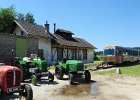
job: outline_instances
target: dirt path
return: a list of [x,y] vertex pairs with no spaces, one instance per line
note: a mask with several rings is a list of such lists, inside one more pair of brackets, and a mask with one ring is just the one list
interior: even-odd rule
[[[95,76],[92,76],[92,80],[90,84],[86,84],[83,82],[82,82],[78,85],[69,85],[69,84],[68,80],[57,80],[55,77],[55,81],[53,83],[49,83],[44,77],[39,83],[38,86],[32,86],[34,93],[34,100],[139,100],[140,96],[139,94],[140,92],[140,78],[133,77],[119,76],[118,75],[114,76],[97,75],[93,75]],[[16,94],[15,96],[9,97],[3,97],[4,100],[9,100],[9,99],[6,98],[11,98],[10,100],[19,100],[19,99]],[[65,78],[67,78],[66,75]]]

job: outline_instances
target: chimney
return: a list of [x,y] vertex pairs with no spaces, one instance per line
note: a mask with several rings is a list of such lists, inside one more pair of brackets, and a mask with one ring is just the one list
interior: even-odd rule
[[45,30],[48,34],[49,32],[49,25],[47,21],[46,22],[45,26]]
[[56,27],[56,23],[54,23],[54,33],[55,35]]

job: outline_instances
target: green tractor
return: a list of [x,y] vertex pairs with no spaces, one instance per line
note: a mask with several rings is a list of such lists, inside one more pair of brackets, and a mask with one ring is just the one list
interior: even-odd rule
[[26,57],[23,58],[19,57],[15,57],[14,64],[16,67],[20,68],[22,76],[22,79],[23,81],[27,79],[31,79],[33,85],[36,85],[37,84],[37,80],[38,80],[43,76],[48,76],[48,78],[49,82],[53,82],[54,78],[54,75],[50,72],[48,67],[47,66],[47,61],[45,60],[41,60],[39,57],[38,58],[36,54],[31,54],[31,57],[30,58]]
[[62,64],[61,62],[57,62],[55,65],[55,72],[56,78],[62,80],[64,75],[64,74],[69,76],[69,82],[70,84],[74,84],[74,79],[75,81],[76,77],[83,77],[84,76],[86,82],[89,83],[90,83],[91,78],[91,74],[90,74],[89,70],[85,70],[84,67],[84,63],[80,61],[76,60],[69,60],[63,59],[63,60]]

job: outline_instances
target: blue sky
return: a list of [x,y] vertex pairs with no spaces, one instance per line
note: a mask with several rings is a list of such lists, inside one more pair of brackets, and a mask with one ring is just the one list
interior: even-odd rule
[[97,51],[99,50],[103,50],[103,47],[110,44],[128,47],[133,47],[140,46],[140,5],[140,1],[138,0],[0,0],[0,8],[10,7],[8,6],[13,5],[14,5],[17,11],[18,12],[25,13],[30,12],[33,14],[37,24],[44,25],[46,19],[49,23],[51,32],[53,32],[53,24],[55,21],[57,29],[58,28],[60,28],[72,31],[72,32],[76,34],[73,36],[83,38],[98,48]]

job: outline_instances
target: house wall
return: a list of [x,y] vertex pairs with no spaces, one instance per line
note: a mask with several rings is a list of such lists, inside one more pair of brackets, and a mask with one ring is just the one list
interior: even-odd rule
[[38,54],[38,39],[34,38],[27,38],[27,56],[30,56],[30,54]]
[[48,61],[48,65],[50,65],[52,63],[51,58],[51,39],[47,38],[40,37],[38,41],[38,49],[42,49],[43,51],[43,55],[44,59]]
[[[38,42],[37,42],[38,40],[34,38],[29,38],[21,37],[13,35],[10,35],[0,34],[0,62],[3,62],[9,64],[11,63],[12,58],[16,57],[16,38],[22,38],[27,39],[27,56],[28,56],[32,53],[37,53],[38,51]],[[12,48],[13,50],[13,55],[12,52]]]
[[15,42],[15,36],[8,35],[0,34],[0,62],[4,62],[8,64],[11,62],[12,58],[12,48],[14,51],[13,52],[13,56],[15,56],[15,51],[16,47],[15,44],[16,40]]
[[87,49],[87,59],[85,60],[81,60],[85,63],[89,63],[94,62],[94,58],[93,49]]
[[[80,61],[83,61],[85,63],[90,63],[94,61],[93,57],[94,59],[93,55],[94,57],[93,53],[93,49],[88,48],[87,51],[87,59],[83,60]],[[52,64],[55,64],[57,60],[57,54],[56,47],[54,48],[52,48],[52,56],[53,60],[52,58]],[[76,53],[78,59],[78,56],[81,56],[82,59],[83,57],[81,48],[80,50],[78,48]],[[64,49],[63,52],[63,58],[67,58],[67,49]],[[69,49],[68,51],[69,57],[70,60],[72,57],[71,49]],[[79,50],[79,53],[78,51]]]

